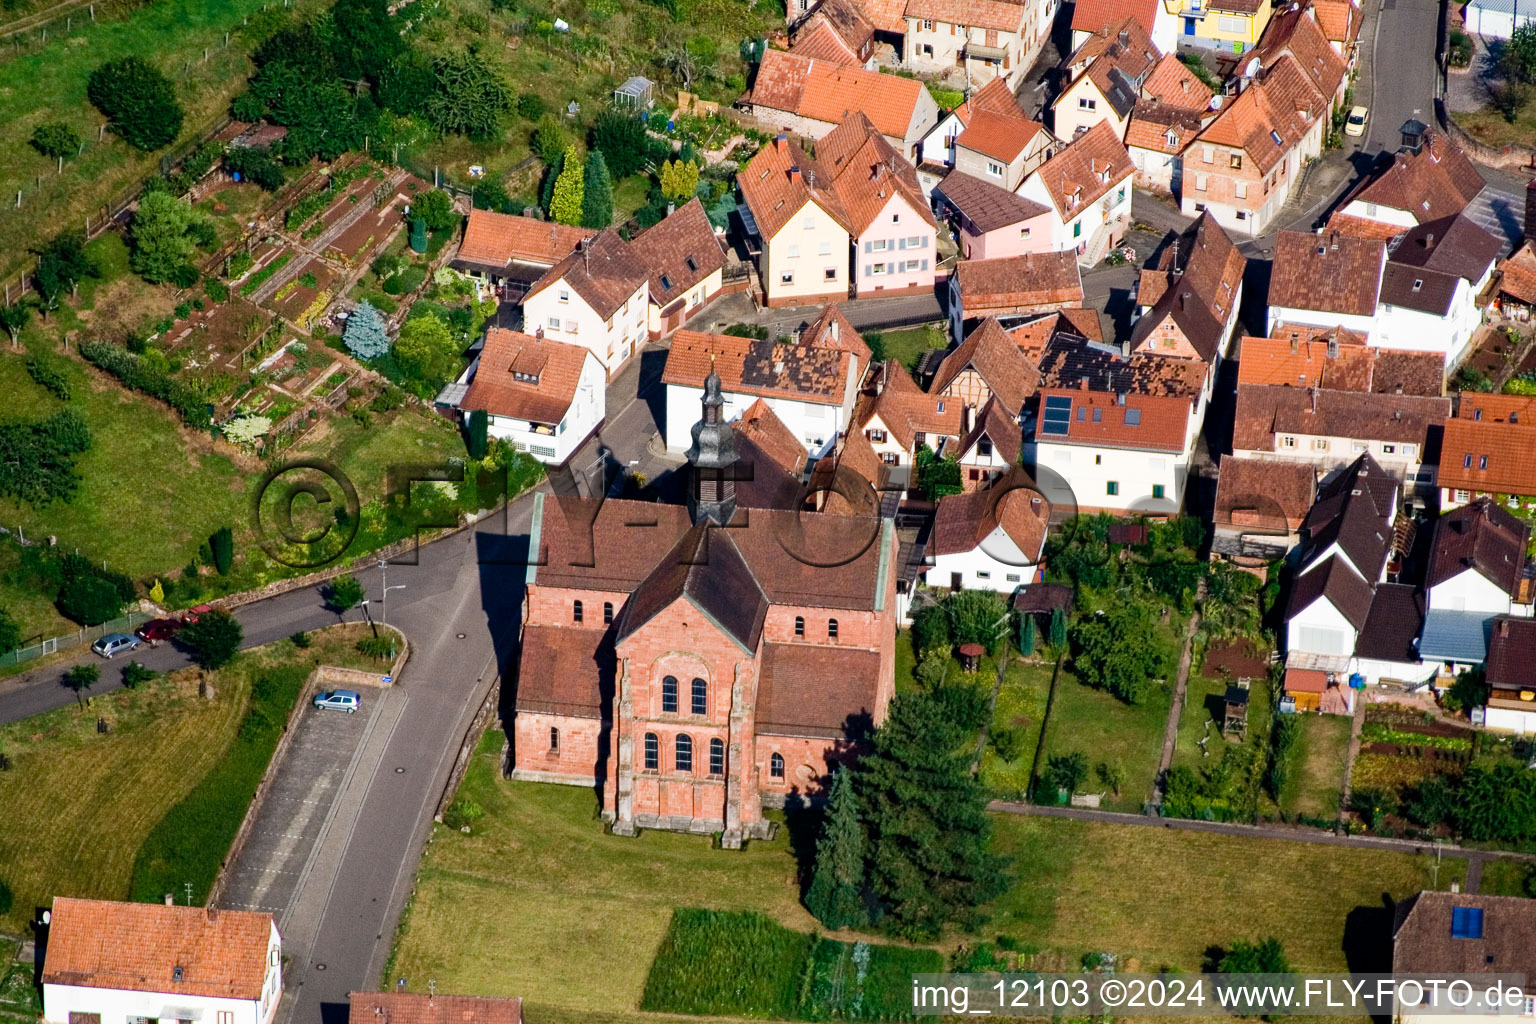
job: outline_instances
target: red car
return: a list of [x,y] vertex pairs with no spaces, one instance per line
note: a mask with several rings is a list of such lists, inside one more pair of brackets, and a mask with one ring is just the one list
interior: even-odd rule
[[173,618],[154,619],[144,624],[136,631],[139,638],[153,645],[157,644],[162,641],[169,640],[187,624],[184,620]]

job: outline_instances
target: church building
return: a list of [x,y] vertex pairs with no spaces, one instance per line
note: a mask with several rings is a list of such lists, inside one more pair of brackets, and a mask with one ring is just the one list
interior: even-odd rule
[[737,480],[752,479],[756,469],[737,453],[736,434],[723,419],[721,380],[710,373],[688,454],[689,494],[686,506],[559,496],[537,497],[532,527],[516,695],[513,761],[515,778],[596,787],[605,819],[619,835],[645,827],[720,834],[727,848],[768,833],[762,809],[819,793],[836,763],[858,755],[872,727],[882,721],[893,692],[897,545],[892,522],[874,515],[844,515],[738,504]]

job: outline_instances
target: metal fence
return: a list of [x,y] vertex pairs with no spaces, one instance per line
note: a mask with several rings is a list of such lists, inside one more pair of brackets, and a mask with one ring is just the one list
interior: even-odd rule
[[60,650],[68,650],[91,642],[105,635],[113,633],[127,633],[153,618],[152,613],[134,612],[127,615],[96,626],[85,627],[75,633],[49,638],[39,643],[0,655],[0,668],[14,667]]

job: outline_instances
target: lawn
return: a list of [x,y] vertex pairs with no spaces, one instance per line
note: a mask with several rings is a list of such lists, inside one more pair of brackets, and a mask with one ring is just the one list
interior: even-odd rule
[[[1208,946],[1273,935],[1281,939],[1293,969],[1307,971],[1379,970],[1361,957],[1389,950],[1390,912],[1384,909],[1383,895],[1399,900],[1434,882],[1433,857],[1155,828],[1003,815],[996,817],[997,847],[1012,856],[1018,881],[996,906],[988,929],[1035,945],[1076,953],[1102,951],[1137,959],[1139,967],[1122,961],[1124,969],[1157,970],[1165,966],[1198,971]],[[1438,871],[1439,889],[1464,879],[1465,863],[1446,859]]]
[[1536,105],[1528,104],[1523,107],[1514,123],[1508,122],[1502,114],[1490,107],[1484,107],[1472,112],[1456,111],[1453,115],[1457,123],[1473,138],[1487,145],[1496,147],[1512,144],[1530,145],[1532,139],[1536,137]]
[[1316,818],[1334,819],[1338,814],[1352,721],[1346,716],[1322,715],[1302,715],[1301,735],[1292,770],[1280,795],[1281,810],[1288,815],[1306,815]]
[[[1154,688],[1140,705],[1128,705],[1109,693],[1080,684],[1064,667],[1059,681],[1046,732],[1042,769],[1049,758],[1081,751],[1095,766],[1102,762],[1118,763],[1125,773],[1127,781],[1119,797],[1107,793],[1102,804],[1107,809],[1140,811],[1151,795],[1171,700],[1171,687]],[[1094,791],[1102,788],[1094,775],[1085,784],[1085,790]]]
[[1532,866],[1528,863],[1500,858],[1488,858],[1484,863],[1479,890],[1481,894],[1526,897],[1531,894],[1530,880],[1536,877],[1533,873]]
[[1000,730],[1013,730],[1017,735],[1019,754],[1011,761],[1005,761],[990,742],[983,754],[981,776],[984,783],[1000,796],[1011,797],[1024,794],[1029,789],[1029,777],[1044,721],[1054,661],[1026,661],[1015,653],[1010,659],[998,694],[991,725],[992,736],[996,736]]
[[[243,89],[250,66],[247,54],[256,40],[239,31],[243,19],[265,7],[267,0],[170,0],[141,7],[127,18],[93,23],[77,16],[72,34],[51,35],[48,43],[36,51],[0,62],[0,136],[14,143],[0,148],[0,191],[12,198],[0,212],[0,274],[7,277],[33,261],[27,249],[64,226],[81,227],[85,218],[139,180],[157,171],[162,153],[140,153],[108,134],[100,144],[95,141],[103,119],[86,98],[87,77],[101,63],[127,55],[151,55],[153,62],[173,80],[186,113],[183,140],[216,123],[224,115],[231,96]],[[57,172],[56,162],[21,143],[39,123],[64,120],[88,140],[84,153]],[[321,6],[316,0],[297,0],[292,10]],[[16,189],[24,190],[21,208],[14,206]],[[226,31],[231,32],[229,46],[223,45]]]
[[947,326],[941,323],[924,326],[879,332],[869,332],[877,335],[883,347],[884,358],[897,360],[910,370],[914,368],[926,352],[933,349],[942,349],[948,346]]

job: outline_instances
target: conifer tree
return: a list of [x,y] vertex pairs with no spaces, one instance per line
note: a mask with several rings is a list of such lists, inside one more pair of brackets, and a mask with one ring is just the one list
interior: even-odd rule
[[865,839],[850,770],[840,766],[833,778],[821,835],[818,841],[814,873],[806,898],[806,906],[823,925],[832,930],[865,925],[868,919],[863,900],[865,885]]
[[552,204],[555,185],[564,169],[564,155],[562,151],[546,169],[540,185],[539,205],[546,219],[551,217],[550,211]]
[[584,172],[584,191],[581,210],[581,227],[601,229],[609,226],[613,219],[614,211],[612,185],[606,161],[601,151],[594,149],[588,154]]
[[555,183],[550,209],[550,219],[565,225],[577,225],[581,222],[584,191],[583,170],[574,145],[567,146],[563,159],[563,169]]
[[364,299],[350,314],[343,332],[343,340],[348,350],[358,359],[369,360],[382,356],[389,348],[389,341],[383,317],[372,304]]
[[1019,648],[1022,655],[1026,657],[1034,656],[1037,645],[1037,628],[1034,615],[1026,612],[1022,617],[1019,634]]
[[1064,646],[1067,640],[1067,631],[1065,615],[1060,607],[1053,609],[1050,620],[1048,639],[1053,648],[1060,648]]

